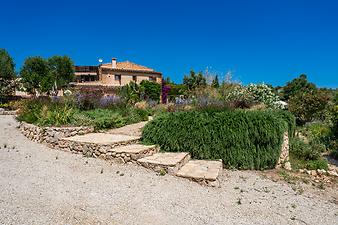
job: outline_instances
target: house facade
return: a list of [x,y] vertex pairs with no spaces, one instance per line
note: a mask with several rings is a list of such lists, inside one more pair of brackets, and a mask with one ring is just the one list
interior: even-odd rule
[[135,82],[139,84],[144,80],[152,81],[161,84],[162,80],[162,73],[158,72],[153,69],[133,63],[128,61],[122,62],[117,62],[117,58],[112,58],[110,63],[106,63],[96,66],[75,66],[75,85],[80,86],[97,86],[114,87],[123,86],[130,83],[131,81]]

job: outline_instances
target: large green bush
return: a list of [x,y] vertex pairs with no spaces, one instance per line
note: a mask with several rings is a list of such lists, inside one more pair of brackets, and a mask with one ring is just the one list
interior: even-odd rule
[[[154,120],[146,125],[143,131],[143,143],[160,144],[161,150],[171,152],[190,152],[193,158],[200,159],[222,159],[225,167],[229,168],[252,169],[263,169],[274,168],[280,155],[281,145],[283,141],[283,134],[288,128],[288,123],[294,127],[294,118],[291,116],[287,116],[278,111],[247,111],[243,110],[229,111],[207,110],[209,111],[197,111],[168,113],[157,116]],[[287,117],[291,121],[285,121]]]

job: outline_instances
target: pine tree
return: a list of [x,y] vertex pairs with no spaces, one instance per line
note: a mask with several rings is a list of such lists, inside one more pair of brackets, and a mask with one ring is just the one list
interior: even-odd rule
[[214,79],[215,80],[213,80],[211,85],[213,85],[211,86],[217,88],[221,85],[219,85],[218,75],[216,75]]

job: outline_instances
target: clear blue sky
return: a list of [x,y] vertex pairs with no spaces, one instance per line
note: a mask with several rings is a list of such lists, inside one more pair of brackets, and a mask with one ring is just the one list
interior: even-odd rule
[[100,57],[107,62],[113,57],[117,57],[119,61],[127,60],[153,68],[172,78],[175,82],[181,82],[184,74],[188,73],[190,69],[203,70],[207,67],[220,73],[233,72],[235,78],[246,84],[252,82],[264,82],[276,85],[281,85],[305,72],[311,81],[322,87],[338,87],[338,1],[330,0],[214,0],[203,1],[195,0],[121,1],[108,0],[84,1],[59,0],[55,1],[27,1],[7,0],[1,2],[0,19],[0,48],[6,48],[14,58],[18,71],[26,57],[39,55],[45,57],[56,55],[69,55],[76,64],[84,65],[86,64],[95,65]]

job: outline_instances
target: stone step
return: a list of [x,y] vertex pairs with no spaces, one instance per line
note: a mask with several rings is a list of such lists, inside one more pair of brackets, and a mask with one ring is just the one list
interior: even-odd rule
[[58,147],[62,149],[74,152],[82,152],[84,155],[98,157],[100,156],[104,158],[106,153],[119,146],[123,146],[137,143],[139,141],[140,137],[131,136],[118,134],[96,133],[88,133],[88,134],[69,137],[60,139]]
[[217,186],[217,178],[222,169],[222,161],[220,160],[216,161],[204,160],[191,160],[185,164],[176,174],[176,176],[187,178],[200,183],[206,184],[212,186]]
[[73,137],[63,138],[63,140],[74,141],[74,142],[89,143],[105,145],[112,144],[117,144],[126,142],[137,141],[141,138],[139,137],[126,135],[120,134],[116,134],[98,133],[88,133],[88,134],[72,136]]
[[169,174],[175,174],[182,166],[188,162],[190,158],[190,154],[188,153],[183,152],[177,153],[171,153],[168,152],[164,153],[157,153],[151,156],[146,157],[138,159],[137,163],[147,168],[152,169],[157,172],[159,172],[162,170],[166,171]]
[[153,154],[158,152],[160,150],[154,145],[148,145],[136,144],[133,144],[129,145],[121,146],[110,149],[113,151],[108,151],[107,155],[107,159],[118,159],[125,163],[126,162],[132,161],[136,161],[141,158],[153,155]]

